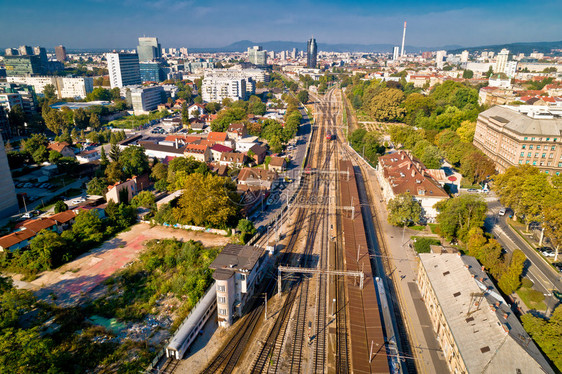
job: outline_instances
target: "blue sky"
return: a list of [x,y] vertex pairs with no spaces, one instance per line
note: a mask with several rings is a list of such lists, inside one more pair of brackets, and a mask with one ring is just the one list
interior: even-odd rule
[[278,40],[291,41],[305,41],[312,33],[320,43],[400,44],[403,22],[408,21],[406,44],[427,47],[457,44],[466,46],[529,41],[552,41],[562,39],[562,0],[530,1],[465,0],[457,1],[432,0],[424,1],[363,1],[309,0],[305,1],[285,0],[281,1],[257,0],[70,0],[0,0],[0,47],[17,46],[23,44],[44,46],[50,48],[59,44],[72,48],[132,48],[136,46],[138,36],[157,36],[163,47],[220,47],[239,40],[266,41]]

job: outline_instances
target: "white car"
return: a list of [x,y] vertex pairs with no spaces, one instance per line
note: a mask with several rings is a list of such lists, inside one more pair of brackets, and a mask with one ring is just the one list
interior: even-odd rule
[[504,208],[500,209],[498,215],[500,216],[504,216],[506,214],[506,210],[507,209]]

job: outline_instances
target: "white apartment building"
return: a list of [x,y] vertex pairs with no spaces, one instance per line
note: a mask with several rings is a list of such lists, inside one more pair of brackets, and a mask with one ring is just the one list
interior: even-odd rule
[[460,59],[461,62],[468,62],[469,54],[468,50],[464,50],[461,54]]
[[443,50],[440,50],[436,52],[436,64],[439,69],[443,68],[444,63],[444,59],[447,55],[447,51]]
[[160,86],[152,86],[148,87],[136,86],[128,87],[130,92],[132,105],[135,115],[146,114],[153,110],[157,109],[157,106],[165,101],[165,94],[164,89]]
[[93,90],[93,77],[66,77],[44,76],[33,77],[21,76],[13,76],[11,77],[7,77],[7,82],[30,85],[32,86],[37,94],[43,94],[46,85],[54,85],[58,99],[67,98],[82,99]]
[[399,46],[394,46],[393,51],[393,61],[397,61],[399,57],[399,54],[400,50]]
[[130,85],[139,85],[142,83],[140,74],[139,59],[137,54],[117,53],[107,53],[106,56],[110,82],[112,88],[118,87],[119,88]]
[[494,70],[495,73],[505,73],[507,62],[508,64],[509,54],[509,50],[508,50],[504,48],[501,51],[497,56],[495,65]]
[[255,86],[251,78],[246,78],[241,74],[236,74],[236,72],[227,71],[228,73],[222,71],[218,72],[215,70],[205,72],[205,77],[202,82],[202,98],[204,102],[222,102],[223,99],[228,98],[235,101],[247,99],[249,96],[255,92]]

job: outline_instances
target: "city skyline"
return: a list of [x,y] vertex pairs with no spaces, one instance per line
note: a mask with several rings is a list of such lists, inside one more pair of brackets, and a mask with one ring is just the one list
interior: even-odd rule
[[138,37],[145,35],[157,35],[163,47],[221,47],[240,40],[250,39],[256,41],[280,40],[305,41],[313,34],[323,43],[356,43],[360,44],[383,43],[399,45],[401,41],[403,22],[407,20],[409,32],[405,44],[432,47],[454,44],[468,47],[488,44],[555,40],[562,32],[562,25],[555,16],[562,11],[562,4],[554,1],[538,4],[522,1],[512,2],[507,9],[503,3],[468,2],[463,1],[450,4],[437,0],[419,5],[412,1],[381,4],[359,1],[344,4],[340,1],[296,3],[250,2],[233,4],[218,0],[209,2],[160,0],[155,2],[124,0],[116,3],[105,0],[88,0],[71,6],[61,1],[45,3],[33,0],[3,5],[3,11],[0,15],[0,46],[4,48],[14,45],[44,45],[49,48],[62,44],[70,48],[134,48]]

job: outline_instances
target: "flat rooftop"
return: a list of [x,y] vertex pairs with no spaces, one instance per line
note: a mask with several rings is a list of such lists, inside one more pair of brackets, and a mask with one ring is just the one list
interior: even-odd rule
[[227,244],[209,267],[216,270],[213,277],[218,280],[224,280],[229,278],[236,272],[250,272],[263,253],[263,249],[255,246],[247,246],[235,244]]
[[447,323],[469,373],[554,373],[509,306],[500,294],[475,258],[458,254],[438,254],[428,253],[419,255],[421,261],[420,265],[425,269]]
[[80,108],[85,109],[89,108],[93,106],[106,106],[110,105],[110,101],[91,101],[89,102],[63,102],[57,103],[50,105],[51,108],[56,109],[60,109],[65,106],[72,110],[75,110]]

